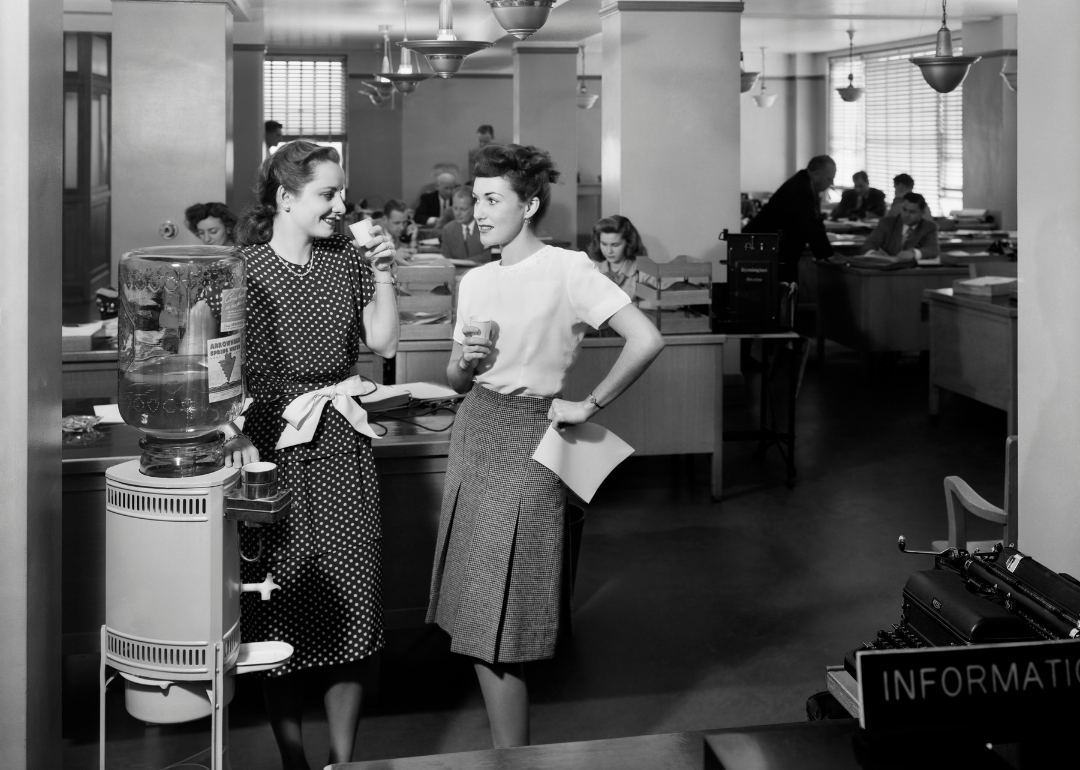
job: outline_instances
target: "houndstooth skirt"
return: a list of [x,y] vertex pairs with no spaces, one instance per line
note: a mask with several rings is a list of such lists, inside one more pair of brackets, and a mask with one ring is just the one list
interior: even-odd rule
[[554,655],[562,608],[569,600],[569,564],[565,517],[565,489],[557,475],[531,458],[550,422],[547,417],[551,399],[502,395],[475,385],[458,410],[452,436],[427,618],[452,635],[452,651],[487,661],[509,663],[545,659]]

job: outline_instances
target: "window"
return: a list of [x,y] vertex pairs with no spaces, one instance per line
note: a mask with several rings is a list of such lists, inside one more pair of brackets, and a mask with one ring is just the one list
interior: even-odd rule
[[845,104],[835,89],[846,85],[850,68],[846,54],[831,58],[829,69],[830,88],[829,153],[837,162],[837,182],[847,186],[854,171],[866,170],[873,186],[885,191],[891,200],[892,178],[899,173],[908,173],[915,179],[915,191],[925,196],[932,213],[941,216],[963,207],[962,119],[962,86],[949,94],[940,94],[926,85],[919,68],[909,62],[910,57],[934,54],[933,44],[868,52],[854,58],[855,84],[867,88],[861,100]]
[[320,144],[334,146],[342,155],[343,162],[347,128],[346,70],[343,59],[334,57],[276,57],[264,61],[264,120],[281,122],[284,141],[301,138],[310,139]]

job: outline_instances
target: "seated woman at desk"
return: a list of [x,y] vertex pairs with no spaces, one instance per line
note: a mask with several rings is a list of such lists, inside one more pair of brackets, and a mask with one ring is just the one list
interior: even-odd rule
[[226,246],[233,246],[237,217],[229,210],[225,204],[218,202],[198,203],[187,208],[185,212],[185,223],[189,230],[198,237],[205,245]]
[[660,288],[660,282],[653,276],[639,272],[636,263],[637,256],[647,256],[636,228],[628,218],[618,215],[614,215],[597,221],[592,230],[592,240],[588,249],[588,254],[596,264],[601,274],[605,275],[624,291],[632,300],[636,300],[636,287],[638,283],[654,288]]
[[926,202],[924,197],[917,193],[909,192],[904,195],[899,216],[885,216],[862,245],[861,254],[884,255],[921,260],[939,257],[938,226],[933,220],[925,218]]

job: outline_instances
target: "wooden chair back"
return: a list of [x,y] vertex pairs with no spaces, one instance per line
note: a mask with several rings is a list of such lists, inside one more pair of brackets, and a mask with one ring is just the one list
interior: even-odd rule
[[[1018,496],[1017,481],[1018,467],[1017,436],[1009,436],[1006,445],[1006,465],[1004,499],[1004,508],[992,505],[979,495],[965,482],[957,476],[945,477],[944,484],[948,521],[948,541],[934,541],[934,548],[940,550],[947,546],[961,548],[970,551],[977,549],[984,552],[990,550],[997,542],[1017,546],[1018,526],[1017,506]],[[1002,526],[1002,538],[985,541],[968,541],[967,536],[967,524],[966,517],[968,513]]]

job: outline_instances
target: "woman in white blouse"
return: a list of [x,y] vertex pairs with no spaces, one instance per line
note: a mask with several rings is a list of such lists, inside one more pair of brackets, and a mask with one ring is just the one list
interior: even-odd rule
[[[475,218],[484,247],[501,246],[502,259],[467,272],[460,285],[454,345],[447,372],[450,385],[467,395],[458,412],[453,431],[427,620],[438,624],[452,636],[451,650],[472,657],[485,700],[495,747],[529,743],[528,698],[522,663],[553,657],[561,615],[570,600],[565,513],[565,489],[558,477],[531,458],[547,428],[585,423],[631,385],[663,349],[663,340],[653,325],[615,284],[603,277],[586,254],[545,245],[534,233],[550,204],[550,186],[560,177],[548,153],[535,147],[487,145],[478,152],[473,193]],[[586,328],[606,325],[626,339],[625,348],[607,376],[580,402],[560,398]]]

